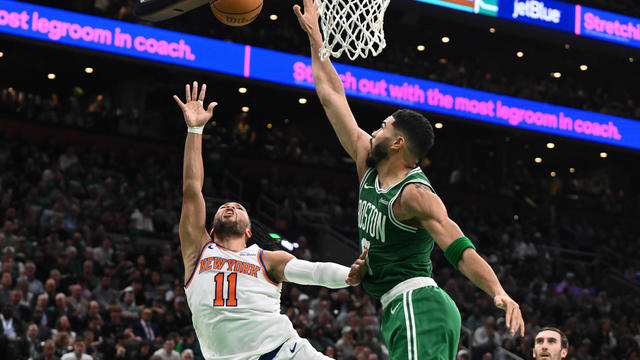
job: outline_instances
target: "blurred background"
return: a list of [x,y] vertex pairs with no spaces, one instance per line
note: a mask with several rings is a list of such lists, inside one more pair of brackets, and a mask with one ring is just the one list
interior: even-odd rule
[[[1,359],[59,359],[81,341],[94,359],[146,359],[172,348],[183,358],[202,359],[185,298],[178,232],[181,197],[182,154],[186,130],[182,115],[170,95],[183,96],[185,82],[207,83],[207,100],[220,103],[204,133],[205,197],[210,216],[225,200],[241,201],[255,219],[294,245],[286,247],[301,259],[349,264],[358,256],[356,169],[338,142],[312,89],[135,57],[12,34],[0,10],[0,305],[2,309]],[[449,212],[496,272],[506,290],[521,306],[526,323],[526,335],[512,337],[506,332],[503,315],[489,297],[448,264],[440,250],[433,251],[434,279],[456,301],[464,321],[458,359],[532,359],[533,337],[542,326],[555,326],[566,332],[570,343],[568,360],[638,359],[640,340],[640,247],[635,227],[640,219],[639,131],[629,133],[626,139],[636,146],[617,146],[427,111],[436,133],[435,146],[421,165]],[[569,32],[407,0],[393,0],[385,16],[386,48],[380,55],[352,62],[342,57],[337,62],[420,79],[597,113],[640,121],[639,47],[582,36]],[[317,350],[337,359],[388,359],[379,329],[381,305],[358,287],[338,290],[283,284],[282,311]],[[134,1],[113,0],[77,1],[1,1],[1,6],[40,5],[129,23],[309,57],[309,45],[287,1],[267,1],[257,19],[245,27],[231,28],[217,21],[206,6],[157,24],[141,20],[133,13]],[[398,107],[415,107],[350,97],[350,104],[360,126],[370,133]],[[640,17],[635,1],[583,1],[579,4],[618,14]],[[225,54],[214,54],[205,63],[224,62]],[[140,320],[152,324],[150,333],[140,326]]]

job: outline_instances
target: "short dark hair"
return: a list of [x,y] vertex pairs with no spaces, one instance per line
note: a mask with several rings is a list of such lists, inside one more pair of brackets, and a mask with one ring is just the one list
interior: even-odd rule
[[408,147],[411,153],[415,155],[419,161],[425,157],[434,144],[434,134],[432,125],[425,116],[415,111],[407,109],[401,109],[396,111],[392,115],[394,119],[393,126],[404,134],[407,140]]
[[559,334],[561,339],[561,348],[564,349],[568,349],[568,339],[564,332],[563,332],[557,328],[553,327],[545,327],[541,329],[540,329],[536,335],[537,338],[537,335],[544,331],[551,331],[555,332]]

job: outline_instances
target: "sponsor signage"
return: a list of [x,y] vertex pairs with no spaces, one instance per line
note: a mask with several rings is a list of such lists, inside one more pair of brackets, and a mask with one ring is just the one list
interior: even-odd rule
[[560,30],[573,32],[575,19],[574,12],[575,6],[573,5],[557,1],[547,0],[501,0],[499,6],[499,17],[511,20]]
[[634,47],[640,47],[640,19],[583,6],[566,3],[554,0],[419,0],[414,0],[421,2],[467,12],[503,18],[505,19],[573,33],[579,36],[585,36],[601,40]]
[[480,14],[494,17],[498,15],[498,0],[415,0],[417,1],[434,5],[472,13]]
[[[309,89],[313,89],[313,82],[310,58],[246,45],[237,44],[155,28],[18,2],[0,0],[0,33],[7,34],[172,64],[190,67]],[[437,113],[500,125],[640,150],[640,121],[633,120],[480,91],[348,65],[335,63],[335,66],[349,96]],[[46,57],[46,48],[41,49]]]
[[635,47],[640,47],[640,19],[629,17],[587,7],[576,5],[576,11],[575,34],[585,36],[607,41]]

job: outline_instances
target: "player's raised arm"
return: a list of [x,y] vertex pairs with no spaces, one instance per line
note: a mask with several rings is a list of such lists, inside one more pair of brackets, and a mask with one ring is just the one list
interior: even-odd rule
[[459,270],[476,285],[492,297],[496,306],[506,311],[506,322],[513,336],[519,328],[521,335],[524,335],[524,322],[518,304],[510,298],[501,285],[496,275],[488,263],[478,255],[469,239],[465,237],[458,225],[448,217],[447,211],[441,199],[426,186],[418,183],[407,184],[394,206],[394,215],[400,221],[408,221],[415,222],[418,226],[427,230],[438,245],[444,252],[447,259],[455,268]]
[[312,0],[304,0],[304,15],[299,5],[294,5],[294,11],[303,30],[308,34],[311,47],[312,65],[314,82],[318,96],[329,119],[342,145],[347,152],[358,164],[358,172],[364,164],[369,146],[369,135],[359,128],[348,104],[342,82],[329,59],[322,61],[319,56],[319,50],[322,44],[322,36],[319,29],[317,4]]
[[184,104],[176,95],[172,96],[182,110],[188,129],[184,152],[183,179],[183,196],[182,209],[179,227],[179,232],[181,244],[181,249],[185,267],[185,282],[193,270],[200,251],[205,242],[211,240],[205,228],[206,210],[204,199],[201,192],[204,179],[204,173],[202,155],[202,131],[207,122],[211,119],[213,108],[218,104],[214,102],[209,104],[206,110],[202,107],[206,91],[206,84],[203,84],[199,95],[198,92],[198,84],[194,81],[192,90],[189,84],[186,85],[186,98]]

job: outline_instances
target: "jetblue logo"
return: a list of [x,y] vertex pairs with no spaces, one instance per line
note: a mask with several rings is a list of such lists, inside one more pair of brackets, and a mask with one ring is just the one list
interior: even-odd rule
[[514,0],[513,11],[512,17],[515,19],[522,17],[558,24],[561,19],[561,11],[558,9],[548,8],[543,1],[530,0],[522,1]]

